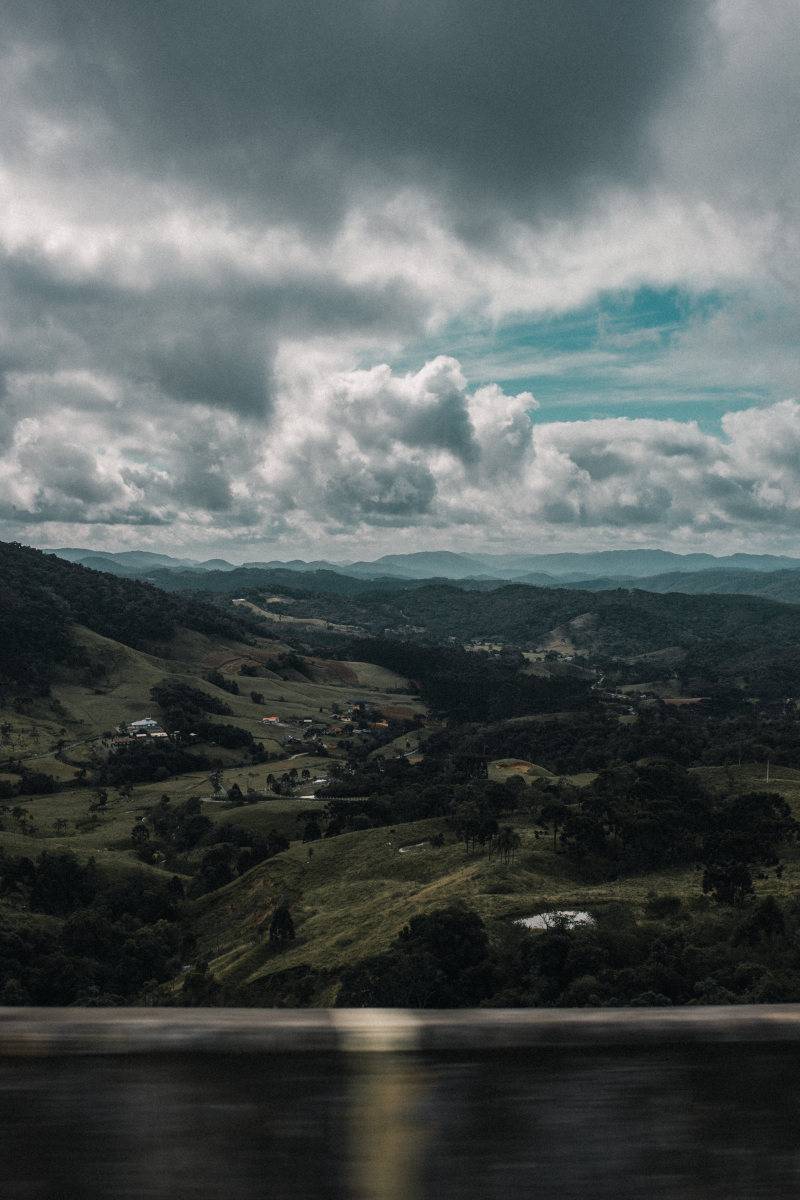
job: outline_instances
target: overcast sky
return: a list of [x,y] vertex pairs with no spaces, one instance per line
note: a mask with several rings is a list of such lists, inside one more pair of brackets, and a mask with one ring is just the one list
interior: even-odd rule
[[790,0],[192,0],[5,0],[0,75],[0,538],[46,547],[140,548],[236,561],[322,557],[341,560],[423,549],[551,551],[647,546],[686,550],[800,553],[800,381],[799,377],[800,3]]

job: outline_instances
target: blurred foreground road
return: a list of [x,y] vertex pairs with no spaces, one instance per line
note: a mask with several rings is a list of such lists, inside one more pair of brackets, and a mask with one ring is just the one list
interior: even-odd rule
[[387,1010],[0,1009],[0,1195],[5,1200],[301,1200],[643,1200],[758,1200],[799,1195],[800,1005],[670,1010],[493,1010],[425,1013]]

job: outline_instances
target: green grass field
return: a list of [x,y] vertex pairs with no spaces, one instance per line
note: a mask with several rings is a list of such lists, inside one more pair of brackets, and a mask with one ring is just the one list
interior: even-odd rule
[[[287,735],[300,736],[307,726],[287,722],[311,718],[318,731],[356,695],[374,705],[405,705],[412,711],[424,712],[400,676],[369,664],[347,663],[326,671],[323,684],[304,678],[288,680],[261,666],[257,676],[234,676],[241,692],[237,696],[204,680],[208,669],[248,660],[252,647],[184,631],[173,644],[173,657],[165,659],[133,650],[79,627],[74,635],[95,666],[92,685],[63,671],[48,696],[18,708],[0,707],[0,724],[9,727],[0,745],[0,754],[21,761],[24,771],[47,774],[61,783],[75,784],[82,768],[89,772],[109,751],[104,739],[120,723],[160,713],[149,692],[167,676],[223,700],[233,712],[213,719],[246,728],[274,759],[266,763],[242,762],[242,752],[198,745],[197,750],[222,763],[225,788],[237,783],[243,793],[255,793],[263,797],[255,804],[235,808],[216,797],[206,769],[156,783],[136,786],[127,798],[111,787],[102,806],[95,790],[85,785],[46,795],[20,795],[0,805],[0,847],[9,854],[35,857],[43,850],[71,849],[82,861],[94,856],[106,872],[125,871],[141,867],[130,834],[134,824],[167,793],[175,805],[193,796],[203,797],[203,812],[216,824],[232,822],[265,835],[273,829],[289,839],[303,832],[296,815],[321,803],[302,799],[301,793],[313,791],[313,778],[327,775],[329,760],[309,752],[301,745],[283,746]],[[267,775],[282,782],[291,771],[297,772],[296,796],[271,797]],[[264,715],[278,715],[285,724],[273,729],[262,724]],[[15,784],[22,778],[18,769],[0,773],[1,780]],[[251,692],[262,693],[264,702],[253,702]],[[206,850],[202,847],[189,856],[196,859]]]
[[[304,678],[286,679],[262,666],[256,676],[226,675],[223,662],[240,663],[250,657],[253,648],[234,641],[224,642],[185,632],[176,641],[173,658],[165,659],[135,651],[79,627],[74,635],[97,668],[92,685],[74,676],[57,679],[49,697],[34,701],[19,709],[0,707],[0,723],[12,726],[3,744],[10,757],[21,758],[27,770],[38,770],[62,780],[74,778],[76,770],[92,761],[92,752],[105,752],[96,742],[121,723],[160,713],[149,692],[167,676],[222,700],[231,710],[231,716],[214,718],[246,729],[272,754],[289,755],[282,742],[290,734],[298,735],[298,728],[271,728],[261,722],[265,716],[278,716],[283,723],[312,720],[320,731],[355,693],[377,707],[399,707],[423,714],[425,710],[400,676],[367,663],[341,663],[342,674],[327,670],[324,684]],[[238,684],[240,694],[232,694],[203,678],[210,669],[218,669],[222,660],[222,675]],[[53,757],[58,744],[63,742],[65,763]],[[218,753],[226,765],[241,756]],[[264,698],[254,702],[252,693]],[[275,644],[264,643],[273,652]]]
[[553,779],[557,777],[545,768],[524,760],[513,758],[511,759],[501,759],[490,763],[488,767],[488,775],[491,780],[504,782],[512,778],[521,778],[527,785],[538,779]]
[[[299,843],[217,892],[195,903],[194,918],[199,938],[199,954],[209,959],[212,972],[223,985],[240,989],[257,1004],[259,992],[267,990],[269,976],[305,966],[334,976],[353,960],[386,950],[412,916],[455,903],[464,903],[482,917],[489,927],[553,909],[586,909],[595,913],[610,905],[624,905],[637,920],[654,896],[674,896],[701,910],[709,904],[701,889],[702,872],[699,867],[677,868],[601,883],[580,880],[566,855],[552,851],[552,838],[537,832],[533,819],[516,813],[507,820],[522,837],[515,862],[507,866],[486,852],[468,853],[441,819],[344,835],[305,846]],[[780,900],[794,896],[800,883],[800,849],[789,845],[783,854],[784,872],[779,880],[772,870],[755,881],[756,896],[770,893]],[[288,898],[297,933],[296,940],[278,952],[270,946],[267,936],[270,918],[279,897]],[[800,772],[792,772],[785,793],[793,804],[800,804]],[[315,997],[315,1004],[331,1004],[336,997],[333,984]],[[445,845],[435,850],[429,842],[438,832],[445,836]],[[742,785],[756,768],[742,768]]]

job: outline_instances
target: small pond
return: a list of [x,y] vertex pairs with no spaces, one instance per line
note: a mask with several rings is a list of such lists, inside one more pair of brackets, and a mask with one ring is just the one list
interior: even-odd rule
[[567,910],[559,910],[541,913],[527,918],[519,919],[515,922],[531,929],[550,929],[560,926],[570,929],[578,925],[589,924],[594,924],[594,919],[587,911]]

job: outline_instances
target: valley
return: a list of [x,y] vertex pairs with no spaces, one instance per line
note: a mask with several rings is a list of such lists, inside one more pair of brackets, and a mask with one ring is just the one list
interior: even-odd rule
[[[800,726],[795,698],[800,609],[755,597],[659,595],[641,590],[594,593],[517,584],[478,593],[437,582],[355,596],[263,591],[169,593],[20,547],[4,545],[0,683],[0,995],[5,1003],[490,1006],[699,1003],[795,999],[800,988],[797,820],[800,816]],[[522,919],[563,910],[589,911],[591,925],[527,930]]]

